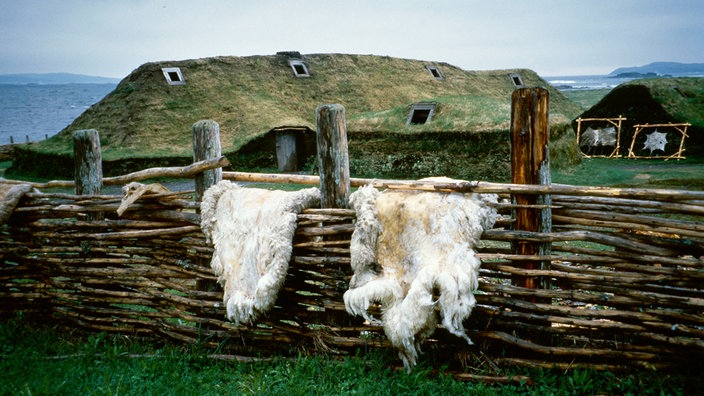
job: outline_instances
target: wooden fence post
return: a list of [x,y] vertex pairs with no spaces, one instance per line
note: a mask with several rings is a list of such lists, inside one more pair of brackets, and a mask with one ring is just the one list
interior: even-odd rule
[[321,208],[346,208],[349,202],[350,186],[349,164],[346,128],[345,110],[343,106],[338,104],[319,105],[316,110],[317,140],[317,149],[321,196]]
[[[101,147],[98,130],[93,129],[87,130],[78,130],[73,133],[74,157],[74,169],[75,195],[99,195],[102,190],[102,178],[103,180]],[[90,221],[103,220],[103,213],[88,213],[85,218]]]
[[[193,162],[221,157],[221,144],[219,134],[219,125],[216,121],[210,120],[201,120],[192,125]],[[201,202],[204,194],[208,188],[222,180],[222,168],[216,168],[216,169],[204,171],[195,175],[195,202]],[[217,282],[204,279],[197,279],[196,284],[197,290],[206,291],[212,291],[218,288]],[[205,267],[209,267],[209,260],[203,259],[197,259],[197,265]]]
[[98,131],[93,128],[88,130],[78,130],[73,133],[74,153],[74,167],[75,189],[76,195],[93,195],[100,194],[102,189],[102,159],[101,148]]
[[[548,122],[549,94],[547,90],[542,88],[522,88],[514,91],[512,97],[511,130],[511,154],[512,184],[534,184],[547,185],[551,184],[549,149],[549,126]],[[514,210],[515,230],[539,232],[551,232],[552,226],[550,205],[551,201],[550,195],[512,195],[512,202],[518,205],[535,205],[535,207],[519,207]],[[551,243],[538,243],[526,241],[520,241],[513,244],[514,253],[522,255],[551,254]],[[516,285],[528,288],[537,288],[541,286],[535,277],[518,277],[513,279]],[[519,261],[514,264],[527,269],[541,269],[545,264],[539,261]]]
[[[221,144],[219,134],[219,124],[212,120],[201,120],[192,125],[193,157],[194,162],[221,157]],[[195,176],[195,202],[201,202],[205,190],[222,180],[222,168],[216,168],[216,169],[205,171]]]

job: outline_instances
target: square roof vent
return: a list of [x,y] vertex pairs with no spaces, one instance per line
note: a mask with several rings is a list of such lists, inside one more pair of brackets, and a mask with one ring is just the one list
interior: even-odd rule
[[179,67],[170,67],[168,68],[162,68],[163,74],[167,81],[169,85],[185,85],[185,80],[181,71]]
[[416,103],[411,105],[407,119],[406,125],[420,125],[425,124],[430,122],[434,113],[436,105],[435,103]]
[[308,69],[304,61],[300,60],[289,60],[288,62],[289,64],[293,70],[296,77],[309,77],[310,75],[308,71]]
[[443,80],[444,78],[441,73],[439,68],[436,66],[430,65],[426,65],[427,70],[428,70],[435,79],[439,80]]
[[524,86],[522,79],[519,74],[513,73],[511,74],[509,74],[509,76],[512,82],[516,88],[523,88]]

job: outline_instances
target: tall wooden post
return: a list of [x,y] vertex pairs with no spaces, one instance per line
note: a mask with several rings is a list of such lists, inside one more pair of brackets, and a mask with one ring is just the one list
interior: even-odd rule
[[[194,162],[221,157],[221,144],[219,134],[219,124],[212,120],[201,120],[192,125],[193,157]],[[195,176],[195,198],[196,202],[201,202],[205,190],[222,180],[222,169],[218,168],[200,173]]]
[[[534,184],[547,185],[551,184],[549,153],[549,126],[548,122],[549,92],[542,88],[522,88],[514,91],[512,97],[511,130],[511,154],[512,184]],[[514,230],[541,232],[551,232],[551,197],[547,195],[512,195],[513,203],[519,205],[535,205],[535,207],[517,207],[514,211]],[[550,254],[551,248],[549,243],[538,243],[527,241],[514,242],[514,253],[522,255]],[[528,276],[514,278],[514,284],[528,288],[538,288],[540,284],[536,278]],[[527,269],[542,269],[544,263],[537,261],[520,261],[515,264]]]
[[102,159],[101,148],[98,131],[93,128],[88,130],[78,130],[73,133],[74,153],[74,165],[75,191],[76,195],[93,195],[100,194],[102,189]]
[[[77,130],[73,134],[75,195],[99,195],[102,190],[102,177],[103,179],[101,146],[98,131],[94,129],[87,130]],[[86,220],[101,220],[103,217],[103,213],[89,213]]]
[[319,173],[320,177],[321,203],[321,208],[344,208],[348,206],[350,190],[349,162],[346,129],[345,108],[341,105],[337,104],[319,105],[316,111],[317,139],[317,149]]
[[[210,120],[201,120],[192,125],[193,162],[221,157],[221,144],[219,134],[219,125],[216,121]],[[216,169],[205,171],[195,176],[195,202],[201,202],[204,194],[208,188],[222,180],[222,168],[216,168]],[[205,280],[197,280],[196,285],[197,289],[203,291],[210,291],[217,290],[218,285],[215,281]],[[208,267],[208,260],[199,258],[196,264],[204,267]]]

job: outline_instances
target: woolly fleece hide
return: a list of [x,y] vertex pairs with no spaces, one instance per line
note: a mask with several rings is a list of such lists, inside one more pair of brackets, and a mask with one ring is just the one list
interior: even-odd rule
[[28,184],[12,184],[4,183],[0,179],[0,225],[4,224],[9,220],[22,197],[27,193],[31,192],[34,190],[32,186]]
[[370,322],[377,322],[367,311],[371,303],[379,303],[382,309],[381,320],[386,336],[396,349],[408,372],[415,365],[421,343],[432,334],[437,324],[435,309],[438,306],[443,325],[448,331],[472,344],[463,327],[463,321],[468,318],[476,302],[472,292],[477,289],[480,261],[473,252],[484,230],[492,228],[496,218],[496,209],[488,203],[496,203],[497,195],[490,195],[386,190],[382,193],[370,186],[361,188],[350,196],[350,201],[358,216],[351,242],[351,263],[354,274],[344,295],[345,308],[350,314],[362,316]]
[[238,324],[251,324],[258,317],[271,309],[285,280],[292,251],[292,241],[296,227],[297,215],[305,208],[320,205],[320,192],[316,187],[292,192],[242,187],[225,179],[205,191],[201,206],[201,227],[208,241],[213,243],[215,248],[210,266],[224,289],[223,301],[227,310],[227,319]]

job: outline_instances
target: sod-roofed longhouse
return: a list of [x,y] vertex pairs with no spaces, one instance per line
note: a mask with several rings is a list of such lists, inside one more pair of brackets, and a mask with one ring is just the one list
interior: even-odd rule
[[[495,180],[507,178],[509,169],[509,132],[511,95],[517,84],[546,87],[550,92],[550,114],[553,162],[577,157],[577,150],[569,123],[579,114],[579,108],[530,70],[467,71],[445,63],[367,55],[325,54],[302,55],[293,51],[269,56],[223,57],[149,63],[142,65],[121,81],[114,91],[89,109],[55,137],[31,146],[21,154],[15,167],[39,167],[70,175],[71,134],[78,129],[96,129],[100,132],[105,175],[119,174],[151,166],[189,163],[192,159],[191,126],[203,118],[219,122],[222,148],[235,170],[310,170],[314,153],[315,110],[321,104],[338,103],[346,107],[351,173],[357,176],[417,177],[442,175],[471,179]],[[295,157],[281,152],[277,161],[277,144],[281,148],[295,146]]]

